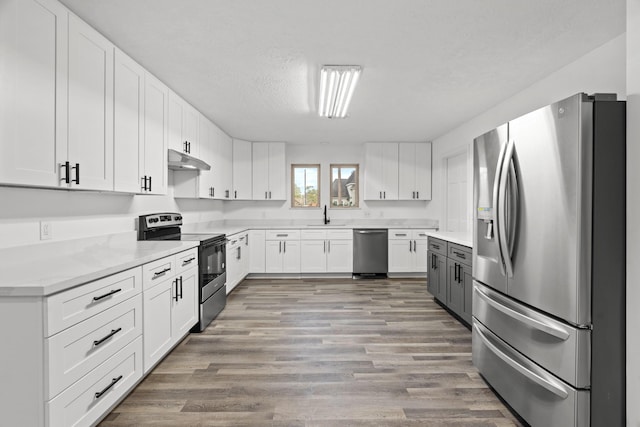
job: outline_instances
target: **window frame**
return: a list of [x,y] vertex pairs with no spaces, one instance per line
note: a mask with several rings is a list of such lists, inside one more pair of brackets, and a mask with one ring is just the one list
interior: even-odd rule
[[[360,194],[359,163],[331,163],[329,166],[329,207],[332,209],[358,209],[359,207]],[[355,169],[355,177],[356,191],[355,204],[346,206],[341,204],[333,205],[333,196],[332,192],[333,188],[333,168],[343,169],[344,168],[351,168]],[[342,200],[345,198],[341,193],[341,189],[339,186],[338,191],[338,200]],[[342,179],[341,172],[339,171],[338,179]]]
[[[321,165],[319,164],[295,163],[297,164],[291,163],[291,208],[298,209],[321,209]],[[317,172],[317,198],[318,206],[295,206],[295,189],[296,185],[295,178],[295,168],[316,168]]]

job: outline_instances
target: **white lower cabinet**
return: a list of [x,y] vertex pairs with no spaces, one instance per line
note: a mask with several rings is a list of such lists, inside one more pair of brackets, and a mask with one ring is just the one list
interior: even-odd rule
[[197,259],[197,248],[192,250],[158,260],[143,266],[143,327],[144,349],[144,372],[146,373],[162,359],[172,347],[185,336],[198,320],[197,304],[198,300],[197,277],[197,263],[190,262],[186,269],[181,266],[185,263],[178,260],[192,258]]
[[265,273],[300,273],[300,255],[301,251],[300,246],[300,230],[267,230],[265,237]]
[[352,230],[348,229],[324,230],[301,230],[300,255],[300,271],[303,273],[324,273],[328,272],[339,273],[348,273],[352,271],[353,249]]
[[390,229],[388,239],[388,271],[391,273],[426,273],[428,268],[427,261],[427,247],[428,239],[426,230],[396,229]]
[[265,240],[266,234],[265,230],[250,230],[248,236],[250,242],[249,249],[250,253],[249,260],[249,273],[265,273]]
[[249,231],[243,231],[245,232],[238,233],[228,236],[228,242],[226,248],[227,272],[227,295],[248,275],[249,268],[250,248],[248,243],[249,241]]

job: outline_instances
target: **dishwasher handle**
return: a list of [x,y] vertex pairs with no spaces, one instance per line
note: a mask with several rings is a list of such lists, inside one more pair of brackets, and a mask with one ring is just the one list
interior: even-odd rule
[[387,233],[387,230],[354,230],[354,233],[363,234],[378,234]]

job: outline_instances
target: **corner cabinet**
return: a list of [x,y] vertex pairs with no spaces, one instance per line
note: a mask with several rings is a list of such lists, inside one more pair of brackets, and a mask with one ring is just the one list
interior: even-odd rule
[[252,200],[286,200],[286,185],[285,174],[286,170],[285,155],[285,143],[252,143]]
[[472,309],[472,253],[471,248],[443,240],[429,237],[428,246],[427,261],[429,266],[427,287],[429,291],[439,302],[469,325],[471,325]]

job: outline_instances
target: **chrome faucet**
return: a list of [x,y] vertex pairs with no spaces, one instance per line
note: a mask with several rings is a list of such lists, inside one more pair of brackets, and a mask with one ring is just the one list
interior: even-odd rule
[[329,223],[330,221],[330,220],[327,216],[327,206],[325,203],[324,210],[324,223],[325,225]]

